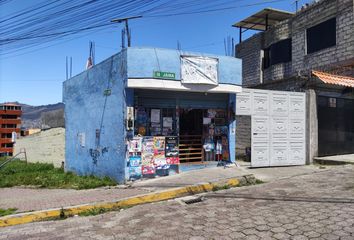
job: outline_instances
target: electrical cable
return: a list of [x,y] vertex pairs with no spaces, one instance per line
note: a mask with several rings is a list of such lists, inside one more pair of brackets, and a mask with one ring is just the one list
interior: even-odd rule
[[[124,0],[116,1],[94,0],[53,0],[49,1],[43,1],[32,5],[20,11],[9,14],[0,19],[0,56],[10,56],[29,49],[34,49],[46,44],[64,39],[71,40],[86,32],[93,33],[103,28],[110,27],[114,25],[110,20],[120,16],[124,17],[129,16],[142,15],[146,18],[159,18],[223,11],[284,1],[280,0],[257,1],[247,4],[238,4],[246,0],[216,0],[207,2],[203,0]],[[0,0],[0,5],[4,5],[9,4],[13,0]]]

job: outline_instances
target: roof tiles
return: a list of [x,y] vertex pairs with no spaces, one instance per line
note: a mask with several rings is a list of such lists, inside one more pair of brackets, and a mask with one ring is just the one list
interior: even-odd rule
[[353,77],[337,75],[327,73],[318,71],[312,71],[312,74],[318,77],[321,81],[325,83],[330,84],[338,85],[348,87],[353,87],[354,89],[354,79]]

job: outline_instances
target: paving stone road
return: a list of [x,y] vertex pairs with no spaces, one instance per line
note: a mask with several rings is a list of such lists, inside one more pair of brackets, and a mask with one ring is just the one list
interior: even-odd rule
[[177,200],[139,206],[118,212],[112,212],[101,215],[88,217],[77,217],[60,221],[41,222],[4,228],[0,228],[0,239],[184,239],[295,239],[354,239],[354,166],[346,166],[329,169],[331,170],[291,178],[254,186],[238,188],[205,194],[202,202],[186,205]]

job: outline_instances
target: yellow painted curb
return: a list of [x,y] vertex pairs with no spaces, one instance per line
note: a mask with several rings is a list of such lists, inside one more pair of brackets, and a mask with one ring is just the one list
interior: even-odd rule
[[[120,200],[116,202],[103,203],[99,203],[88,205],[84,205],[69,207],[63,209],[65,216],[68,217],[76,215],[92,209],[98,208],[108,210],[113,209],[117,209],[121,208],[130,207],[142,204],[162,201],[180,197],[190,195],[211,191],[220,187],[237,187],[240,183],[239,179],[235,178],[231,178],[224,182],[212,183],[208,183],[177,188],[159,192],[150,193],[142,195],[132,197]],[[21,214],[5,216],[0,218],[0,227],[4,227],[22,224],[39,221],[49,220],[59,218],[62,211],[61,209],[55,209],[53,210],[47,210],[35,212],[30,212]]]

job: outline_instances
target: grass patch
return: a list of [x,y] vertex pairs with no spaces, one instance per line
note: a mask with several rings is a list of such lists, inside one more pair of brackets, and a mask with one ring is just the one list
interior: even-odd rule
[[[13,160],[0,169],[0,187],[27,186],[34,186],[42,188],[55,188],[78,189],[88,189],[106,186],[113,186],[118,184],[115,181],[107,177],[101,178],[93,176],[79,176],[70,172],[64,172],[64,170],[59,168],[54,168],[53,164],[41,163],[27,163],[17,160]],[[0,165],[4,160],[5,159],[0,159]]]
[[216,191],[229,189],[232,188],[228,185],[226,184],[224,185],[219,186],[217,185],[213,186],[212,191]]
[[97,207],[90,209],[79,213],[78,215],[81,216],[93,216],[105,213],[109,211],[119,210],[117,209],[110,209],[99,207],[100,208]]
[[116,211],[124,210],[130,208],[130,206],[126,206],[124,207],[117,207],[109,208],[99,207],[95,207],[91,209],[89,209],[79,213],[78,215],[81,216],[94,216],[102,214],[107,212]]
[[255,182],[255,184],[263,184],[265,182],[259,179],[256,179]]
[[12,208],[4,209],[0,208],[0,217],[13,214],[16,212],[17,208]]

